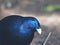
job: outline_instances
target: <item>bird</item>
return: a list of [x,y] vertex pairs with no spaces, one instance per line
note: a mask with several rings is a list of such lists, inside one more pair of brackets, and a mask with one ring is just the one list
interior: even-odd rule
[[9,15],[11,16],[7,16],[0,20],[0,45],[30,45],[31,41],[32,42],[34,35],[34,33],[37,31],[41,36],[42,31],[41,26],[38,20],[34,17],[27,17],[16,15]]

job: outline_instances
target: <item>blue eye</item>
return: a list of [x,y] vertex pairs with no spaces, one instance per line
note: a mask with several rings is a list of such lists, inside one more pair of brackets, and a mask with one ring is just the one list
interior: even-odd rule
[[34,22],[35,28],[39,29],[40,27],[40,25],[38,21],[36,19]]

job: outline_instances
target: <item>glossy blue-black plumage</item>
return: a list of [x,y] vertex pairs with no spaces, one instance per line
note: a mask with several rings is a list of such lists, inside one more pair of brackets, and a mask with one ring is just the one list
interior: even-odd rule
[[3,45],[29,45],[31,42],[34,36],[34,32],[37,31],[35,30],[40,28],[40,25],[37,19],[33,17],[25,17],[13,15],[12,16],[8,16],[1,20],[0,23],[0,29],[1,43],[0,44]]

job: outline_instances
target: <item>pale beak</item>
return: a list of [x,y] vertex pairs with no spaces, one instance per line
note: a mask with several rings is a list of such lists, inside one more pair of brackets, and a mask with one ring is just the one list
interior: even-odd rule
[[42,32],[42,29],[40,28],[41,29],[36,29],[39,34],[43,33]]

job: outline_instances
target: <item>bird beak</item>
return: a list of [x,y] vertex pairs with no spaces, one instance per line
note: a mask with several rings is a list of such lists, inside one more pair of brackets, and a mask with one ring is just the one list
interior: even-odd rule
[[37,29],[37,31],[40,35],[42,33],[42,29],[40,28],[41,29]]

